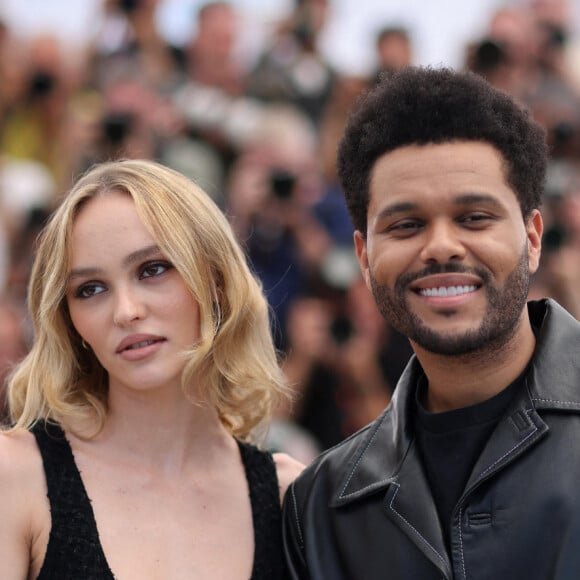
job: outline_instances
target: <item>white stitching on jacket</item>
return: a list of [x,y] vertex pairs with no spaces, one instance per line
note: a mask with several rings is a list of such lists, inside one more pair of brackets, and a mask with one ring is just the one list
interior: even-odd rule
[[559,400],[550,399],[533,397],[532,400],[533,401],[543,402],[548,403],[556,403],[577,408],[580,408],[580,403],[576,402],[561,401]]
[[[529,416],[535,409],[529,409],[525,411],[531,424],[534,428],[533,431],[494,462],[478,475],[478,479],[490,470],[516,449],[525,443],[532,436],[537,433],[538,429],[536,425],[531,420]],[[459,514],[459,531],[460,547],[462,567],[464,578],[464,580],[467,580],[464,552],[462,530],[462,522],[463,506],[461,506]]]
[[304,542],[301,528],[298,514],[296,497],[294,485],[291,485],[290,490],[292,495],[292,499],[296,524],[297,529],[300,543],[302,548],[304,548]]
[[435,549],[422,535],[418,530],[393,507],[393,503],[396,496],[400,488],[400,484],[393,482],[392,485],[396,486],[396,490],[393,495],[389,504],[389,508],[401,519],[416,533],[426,546],[430,548],[433,553],[438,557],[441,562],[445,565],[446,563],[444,559]]
[[[347,487],[348,487],[353,476],[369,447],[370,447],[377,435],[380,427],[386,415],[383,415],[382,419],[377,425],[375,431],[357,460],[351,471],[351,472],[344,485],[340,492],[340,497],[345,497],[344,493]],[[365,489],[372,486],[368,486],[363,489]]]
[[530,437],[537,433],[538,429],[536,425],[529,418],[530,413],[532,413],[535,409],[530,409],[526,410],[530,423],[534,428],[534,430],[518,443],[484,470],[484,471],[480,473],[479,477],[483,476],[486,473],[490,470],[507,456],[520,446],[524,444]]

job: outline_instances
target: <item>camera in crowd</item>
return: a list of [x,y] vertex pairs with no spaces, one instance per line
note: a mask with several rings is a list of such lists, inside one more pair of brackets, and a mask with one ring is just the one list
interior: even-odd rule
[[490,73],[502,65],[509,64],[510,58],[507,48],[500,42],[491,38],[484,38],[474,47],[472,55],[470,68],[475,72],[481,74]]
[[28,94],[31,99],[35,100],[42,99],[51,95],[54,91],[57,85],[57,78],[52,72],[41,69],[37,69],[30,74],[28,81]]
[[131,112],[125,111],[117,111],[106,114],[102,122],[103,136],[107,144],[114,146],[118,146],[122,145],[131,132],[134,124],[134,116]]
[[282,201],[286,201],[292,198],[296,183],[296,176],[286,170],[280,169],[275,169],[270,174],[270,189],[274,197]]
[[343,345],[349,341],[353,335],[354,331],[354,326],[350,318],[345,314],[340,314],[332,320],[330,327],[330,334],[335,343],[339,345]]
[[118,5],[120,10],[124,13],[128,15],[134,13],[138,9],[140,4],[139,0],[118,0]]

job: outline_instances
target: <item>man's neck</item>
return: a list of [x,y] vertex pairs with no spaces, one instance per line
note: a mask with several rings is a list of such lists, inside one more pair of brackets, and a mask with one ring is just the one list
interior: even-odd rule
[[462,408],[480,403],[496,395],[513,382],[524,370],[532,357],[535,346],[535,337],[526,310],[517,330],[510,339],[503,343],[475,353],[457,356],[439,355],[425,350],[415,343],[410,342],[425,373],[428,383],[425,400],[421,402],[426,409],[432,412],[442,412]]

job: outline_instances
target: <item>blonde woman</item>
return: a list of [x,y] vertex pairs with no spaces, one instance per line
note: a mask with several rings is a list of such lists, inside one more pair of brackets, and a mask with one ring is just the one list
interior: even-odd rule
[[154,162],[135,160],[101,164],[82,176],[56,210],[40,238],[29,286],[29,308],[35,327],[35,344],[9,380],[9,400],[13,427],[0,436],[0,579],[89,580],[275,579],[283,576],[280,530],[280,501],[287,486],[302,466],[285,455],[272,456],[251,443],[265,427],[275,400],[285,389],[270,336],[267,304],[224,216],[210,198],[187,178]]

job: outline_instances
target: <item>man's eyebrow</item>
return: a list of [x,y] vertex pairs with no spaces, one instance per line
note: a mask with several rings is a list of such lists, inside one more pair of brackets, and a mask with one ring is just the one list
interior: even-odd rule
[[[124,267],[128,267],[140,261],[162,253],[158,245],[152,243],[152,245],[144,247],[129,254],[123,259],[122,264]],[[96,267],[82,267],[71,270],[68,276],[68,281],[78,278],[83,278],[92,276],[96,276],[103,273],[103,269]]]
[[[501,202],[494,196],[484,193],[467,193],[455,197],[452,201],[453,205],[463,206],[480,203],[497,208],[502,207]],[[403,201],[387,206],[380,211],[377,217],[379,220],[391,217],[398,214],[415,211],[421,208],[416,202]]]
[[483,193],[468,193],[457,197],[453,201],[455,205],[468,205],[480,203],[498,208],[502,207],[501,202],[495,197],[491,195]]
[[420,207],[418,204],[411,202],[398,202],[400,203],[395,203],[384,208],[380,211],[377,217],[379,220],[390,217],[397,214],[416,210]]

